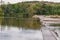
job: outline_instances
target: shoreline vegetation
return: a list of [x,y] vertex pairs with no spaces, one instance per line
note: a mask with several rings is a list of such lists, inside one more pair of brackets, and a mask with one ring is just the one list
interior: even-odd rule
[[[4,4],[0,6],[0,17],[4,17],[5,18],[0,18],[0,23],[2,26],[5,25],[12,26],[10,25],[15,26],[22,27],[34,29],[40,29],[41,28],[40,23],[41,25],[40,20],[39,18],[31,18],[35,15],[58,15],[59,17],[60,13],[60,3],[46,2],[20,2],[22,3],[10,4],[10,3],[6,5]],[[57,16],[56,16],[52,18],[57,18]],[[7,17],[9,18],[6,18]],[[11,17],[13,18],[10,18]]]
[[60,16],[58,15],[54,15],[50,16],[50,18],[60,18]]
[[60,27],[60,24],[50,24],[50,26],[51,26],[58,27],[56,26]]

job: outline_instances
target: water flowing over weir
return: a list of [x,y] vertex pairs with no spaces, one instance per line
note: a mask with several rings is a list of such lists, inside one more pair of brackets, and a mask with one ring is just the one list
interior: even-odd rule
[[57,28],[60,28],[60,27],[49,26],[51,25],[49,24],[52,24],[57,23],[55,24],[60,23],[60,19],[58,18],[51,18],[48,16],[43,16],[39,15],[41,16],[36,15],[32,17],[39,18],[41,23],[42,28],[41,29],[43,37],[43,40],[60,40],[60,31],[58,31],[59,29]]

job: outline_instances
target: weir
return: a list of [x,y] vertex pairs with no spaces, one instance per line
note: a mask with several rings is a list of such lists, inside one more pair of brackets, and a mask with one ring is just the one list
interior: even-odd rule
[[[41,29],[43,36],[43,40],[60,40],[57,36],[57,34],[53,31],[51,30],[54,30],[53,27],[49,26],[51,24],[57,23],[55,24],[60,23],[60,21],[59,23],[60,19],[56,18],[51,18],[48,16],[42,16],[38,15],[40,16],[36,15],[32,17],[39,18],[40,19],[41,25],[42,26]],[[59,20],[59,21],[58,22],[58,20]]]

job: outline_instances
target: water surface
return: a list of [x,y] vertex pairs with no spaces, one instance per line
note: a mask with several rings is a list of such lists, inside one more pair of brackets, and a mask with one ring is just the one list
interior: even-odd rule
[[0,40],[43,40],[42,36],[42,32],[39,30],[26,29],[22,28],[14,27],[10,26],[12,27],[4,26],[6,27],[0,27]]

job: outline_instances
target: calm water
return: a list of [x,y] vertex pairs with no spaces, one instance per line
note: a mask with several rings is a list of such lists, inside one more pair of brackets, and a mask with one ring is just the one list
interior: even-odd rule
[[[33,26],[32,27],[29,25],[33,25],[30,23],[32,23],[31,19],[22,18],[24,19],[18,18],[0,18],[0,40],[43,40],[42,33],[40,29],[40,24],[38,28],[38,25],[37,27]],[[7,26],[6,27],[6,25],[7,25]]]
[[43,40],[41,31],[40,30],[36,30],[26,29],[22,28],[24,29],[16,27],[14,27],[10,26],[12,27],[4,26],[6,27],[0,27],[0,40]]

